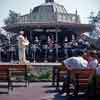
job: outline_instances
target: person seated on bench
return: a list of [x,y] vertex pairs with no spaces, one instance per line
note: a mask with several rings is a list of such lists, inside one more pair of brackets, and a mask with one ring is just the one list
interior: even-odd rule
[[[87,68],[88,62],[86,59],[86,53],[83,53],[81,50],[78,55],[75,57],[71,57],[64,60],[63,63],[65,66],[67,71],[68,69],[70,71],[72,69],[82,69]],[[66,84],[68,85],[70,85],[66,83],[69,83],[70,79],[70,75],[66,75],[64,78],[64,81],[63,86],[61,91],[58,92],[63,93],[65,92]],[[69,91],[67,88],[68,92],[69,94]],[[68,89],[68,86],[67,87]]]

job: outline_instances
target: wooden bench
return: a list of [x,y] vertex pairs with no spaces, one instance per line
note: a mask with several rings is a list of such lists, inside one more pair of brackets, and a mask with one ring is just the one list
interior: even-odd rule
[[16,83],[20,82],[24,82],[26,84],[22,85],[17,85],[19,84],[15,85],[11,85],[14,87],[25,86],[26,87],[28,83],[27,76],[27,65],[21,64],[10,64],[9,67],[9,71],[12,84],[15,82]]
[[[9,70],[9,66],[7,65],[0,65],[0,88],[7,88],[8,89],[7,93],[8,93],[10,88],[12,87],[11,84]],[[2,92],[1,90],[0,92]]]
[[95,69],[74,69],[76,70],[72,70],[71,72],[71,76],[73,83],[72,81],[74,88],[74,95],[78,95],[80,93],[78,92],[82,92],[85,93],[88,88],[89,84],[90,83],[92,78],[95,74]]
[[[28,82],[29,83],[27,79],[27,73],[28,69],[27,71],[27,65],[23,64],[24,65],[20,64],[0,64],[0,88],[8,88],[7,94],[8,93],[10,88],[12,91],[14,87],[25,86],[27,86]],[[18,86],[18,82],[25,82],[24,83],[26,84],[23,85],[23,83],[22,83],[22,85],[21,85],[19,84]],[[14,83],[16,84],[13,84]]]

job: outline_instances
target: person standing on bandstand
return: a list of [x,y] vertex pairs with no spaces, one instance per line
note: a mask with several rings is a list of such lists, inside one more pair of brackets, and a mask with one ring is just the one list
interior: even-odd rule
[[29,45],[29,41],[28,41],[24,32],[25,31],[20,31],[20,35],[18,37],[18,41],[19,55],[19,63],[27,63],[28,61],[27,62],[26,57],[25,50],[28,45]]

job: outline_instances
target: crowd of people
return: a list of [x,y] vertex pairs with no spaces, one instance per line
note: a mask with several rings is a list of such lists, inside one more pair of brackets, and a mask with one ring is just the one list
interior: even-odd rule
[[[49,62],[55,62],[56,60],[61,61],[65,59],[66,58],[77,55],[77,54],[79,51],[83,51],[88,50],[86,49],[90,46],[84,42],[80,41],[76,41],[68,42],[64,41],[63,43],[56,43],[56,41],[52,40],[53,39],[49,37],[49,35],[47,41],[44,42],[40,40],[39,39],[36,35],[35,41],[34,39],[32,44],[32,42],[30,42],[26,49],[26,57],[29,61],[33,62],[35,60],[37,62],[42,62],[46,60]],[[1,52],[0,50],[1,56],[1,61],[6,61],[8,62],[13,59],[14,61],[18,60],[19,56],[18,58],[18,46],[16,45],[12,45],[14,46],[10,45],[12,46],[6,48],[2,48]]]

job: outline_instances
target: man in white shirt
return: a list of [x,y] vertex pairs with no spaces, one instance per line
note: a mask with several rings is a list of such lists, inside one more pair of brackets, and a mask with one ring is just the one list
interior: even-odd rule
[[82,69],[87,67],[88,63],[88,62],[85,58],[85,57],[84,53],[80,51],[77,57],[71,57],[67,59],[66,58],[63,62],[66,68],[74,69],[78,69],[82,68]]
[[[85,61],[85,57],[84,53],[80,51],[78,55],[76,56],[78,57],[71,57],[67,59],[66,58],[63,62],[67,70],[76,69],[82,69],[87,68],[87,65],[88,63],[86,59]],[[58,91],[61,93],[64,93],[65,91],[66,86],[67,88],[66,92],[69,94],[70,90],[69,91],[70,78],[70,74],[69,74],[64,77],[64,81],[62,91]]]
[[28,42],[27,38],[24,37],[24,33],[25,35],[24,31],[20,31],[20,35],[18,37],[18,42],[19,56],[19,63],[26,63],[27,62],[25,54],[26,45],[27,47],[29,44],[29,40]]

